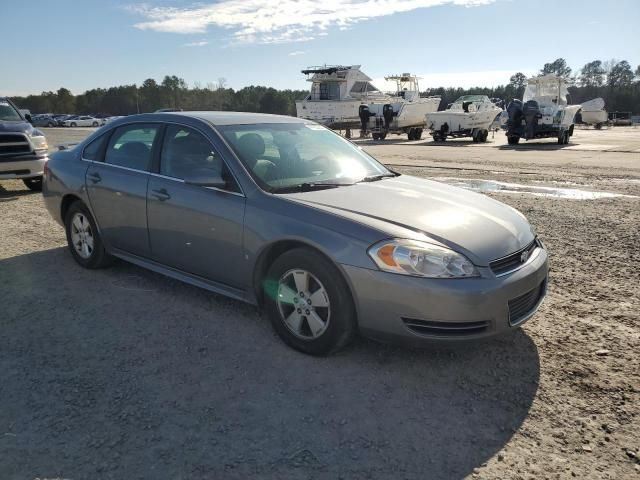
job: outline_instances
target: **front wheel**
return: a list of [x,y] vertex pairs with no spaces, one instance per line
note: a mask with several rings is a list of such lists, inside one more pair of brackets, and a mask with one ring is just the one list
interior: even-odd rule
[[73,122],[69,125],[72,127],[77,127],[77,124],[74,122]]
[[511,145],[516,145],[519,143],[520,139],[520,137],[516,136],[509,136],[508,139],[508,144]]
[[33,191],[38,191],[36,192],[42,191],[42,176],[38,177],[30,178],[23,179],[23,183],[24,183],[26,187]]
[[95,120],[92,124],[93,127],[97,127],[99,126],[98,122],[95,122]]
[[352,298],[347,283],[334,265],[319,253],[307,248],[299,248],[287,252],[276,259],[269,269],[264,287],[265,299],[265,308],[274,329],[286,344],[298,350],[311,355],[327,355],[347,345],[356,331],[356,316]]
[[79,200],[70,206],[65,216],[65,227],[68,245],[73,257],[82,267],[90,269],[102,268],[110,264],[112,259],[104,248],[102,241],[94,220],[86,206],[84,206]]

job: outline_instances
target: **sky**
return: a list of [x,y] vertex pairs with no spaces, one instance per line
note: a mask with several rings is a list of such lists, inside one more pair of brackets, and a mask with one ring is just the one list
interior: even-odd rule
[[378,82],[387,74],[409,72],[422,76],[421,89],[442,86],[493,86],[506,83],[515,71],[533,75],[545,63],[562,56],[575,71],[591,60],[626,59],[634,69],[640,62],[640,38],[636,32],[640,11],[640,0],[305,0],[197,0],[109,0],[32,0],[28,2],[0,0],[1,19],[0,40],[4,54],[0,74],[0,96],[33,94],[65,87],[77,95],[91,88],[141,83],[147,78],[161,79],[166,75],[176,75],[202,87],[224,78],[228,86],[237,89],[253,84],[277,88],[308,89],[300,70],[308,66],[329,64],[362,65],[362,70]]

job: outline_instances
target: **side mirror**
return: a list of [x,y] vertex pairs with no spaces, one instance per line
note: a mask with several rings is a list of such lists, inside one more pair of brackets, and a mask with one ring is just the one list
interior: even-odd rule
[[29,123],[33,124],[32,117],[30,114],[25,114],[25,118]]
[[210,187],[217,188],[221,189],[226,187],[227,183],[221,176],[219,173],[209,173],[202,175],[204,174],[189,176],[183,179],[185,183],[191,185],[195,185],[205,187]]

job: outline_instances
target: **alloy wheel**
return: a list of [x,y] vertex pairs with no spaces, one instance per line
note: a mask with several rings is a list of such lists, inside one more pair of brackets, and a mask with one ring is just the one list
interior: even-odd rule
[[304,340],[313,340],[319,337],[325,332],[329,325],[331,311],[329,297],[324,285],[310,272],[300,269],[288,270],[279,280],[278,287],[277,304],[281,319],[286,327],[297,337]]
[[73,217],[71,224],[71,229],[70,233],[73,246],[80,257],[86,260],[90,258],[94,250],[94,237],[90,222],[84,214],[77,212]]

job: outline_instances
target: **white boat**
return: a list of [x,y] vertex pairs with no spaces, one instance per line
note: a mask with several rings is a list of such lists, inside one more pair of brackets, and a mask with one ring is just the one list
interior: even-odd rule
[[465,95],[460,97],[445,110],[426,114],[426,124],[429,129],[434,141],[445,141],[447,137],[457,138],[462,137],[472,137],[474,142],[486,142],[490,128],[502,110],[487,95]]
[[608,112],[604,109],[605,103],[602,98],[596,98],[589,101],[582,103],[581,115],[583,123],[594,126],[597,129],[601,129],[603,125],[608,123]]
[[425,123],[425,115],[430,112],[437,112],[441,100],[438,96],[421,97],[419,89],[419,77],[406,73],[386,76],[384,81],[396,83],[396,91],[383,101],[379,100],[362,105],[359,112],[362,134],[371,133],[374,140],[383,140],[388,133],[407,134],[409,140],[417,140],[421,138]]
[[581,109],[581,105],[568,105],[567,98],[567,80],[552,74],[529,78],[522,100],[514,99],[507,108],[509,116],[506,133],[509,144],[517,144],[521,138],[526,140],[544,138],[557,138],[558,144],[567,144],[574,131],[575,114]]
[[334,129],[342,129],[357,128],[360,124],[359,109],[361,105],[378,102],[387,102],[389,97],[381,92],[371,83],[372,79],[363,73],[360,69],[360,64],[351,66],[333,66],[309,67],[301,72],[308,76],[308,80],[312,84],[309,95],[302,100],[296,102],[297,117],[312,120]]
[[296,103],[297,116],[315,121],[333,129],[346,129],[349,136],[350,129],[360,127],[362,137],[370,132],[375,140],[384,139],[388,133],[407,133],[410,139],[420,139],[424,125],[425,112],[436,111],[440,102],[440,97],[421,98],[419,92],[418,77],[408,74],[387,76],[384,80],[396,82],[396,92],[389,94],[383,93],[372,84],[372,79],[362,72],[359,65],[352,66],[333,66],[311,67],[302,71],[308,78],[312,85],[309,95]]

